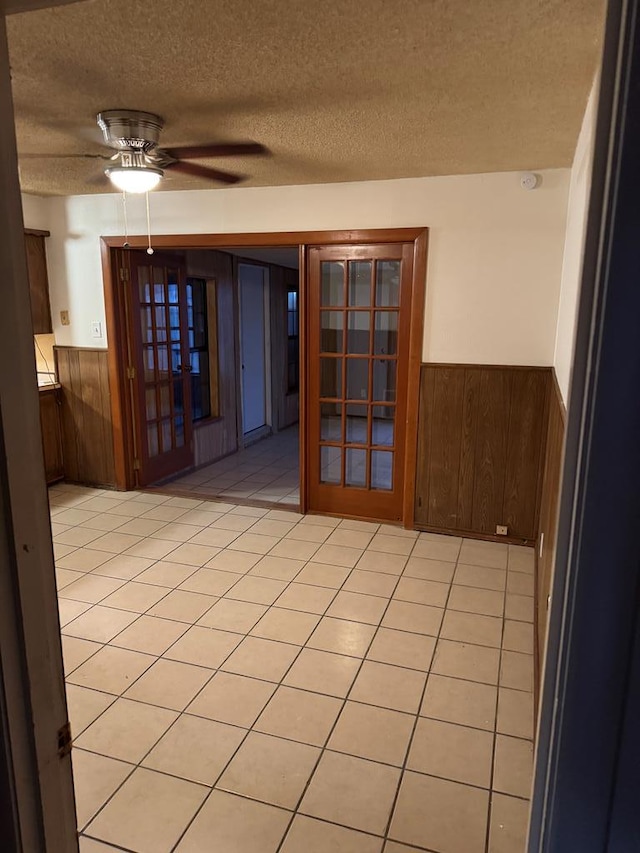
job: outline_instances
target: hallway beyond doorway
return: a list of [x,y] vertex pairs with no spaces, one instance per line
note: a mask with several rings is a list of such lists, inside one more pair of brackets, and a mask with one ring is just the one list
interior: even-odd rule
[[159,490],[201,499],[221,498],[240,503],[275,504],[296,509],[299,504],[299,432],[297,424],[282,431],[260,440],[246,448],[209,465],[164,484]]

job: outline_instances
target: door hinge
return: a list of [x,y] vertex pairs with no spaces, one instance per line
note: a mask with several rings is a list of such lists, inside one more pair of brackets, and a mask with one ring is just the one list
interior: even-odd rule
[[120,280],[124,282],[129,280],[129,272],[128,268],[120,268]]
[[129,366],[126,369],[126,373],[127,379],[131,380],[135,379],[136,374],[135,371],[135,367]]
[[63,758],[70,753],[72,745],[71,727],[69,720],[57,731],[57,749],[59,758]]
[[134,458],[133,464],[133,468],[136,472],[137,471],[141,470],[141,463],[139,458]]

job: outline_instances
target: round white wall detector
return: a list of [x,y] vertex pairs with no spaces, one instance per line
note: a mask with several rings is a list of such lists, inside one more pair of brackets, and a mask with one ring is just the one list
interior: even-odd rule
[[538,184],[538,178],[536,174],[530,172],[526,172],[521,174],[520,180],[520,184],[523,190],[532,190],[536,188]]

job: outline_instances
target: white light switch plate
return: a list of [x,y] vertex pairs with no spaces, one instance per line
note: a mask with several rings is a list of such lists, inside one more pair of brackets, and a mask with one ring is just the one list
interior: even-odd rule
[[94,338],[101,338],[102,336],[101,322],[97,321],[91,322],[91,336]]

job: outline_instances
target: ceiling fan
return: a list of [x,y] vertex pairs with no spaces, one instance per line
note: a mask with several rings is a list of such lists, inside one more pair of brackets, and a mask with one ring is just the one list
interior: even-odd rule
[[200,165],[189,161],[207,158],[236,156],[263,155],[269,153],[265,146],[254,142],[219,143],[163,149],[158,147],[160,134],[164,124],[163,119],[154,114],[141,111],[120,109],[99,112],[96,122],[102,131],[106,145],[117,152],[111,156],[97,155],[83,155],[110,160],[113,164],[103,170],[113,185],[124,192],[143,193],[153,189],[158,185],[166,169],[231,185],[242,181],[244,176]]

